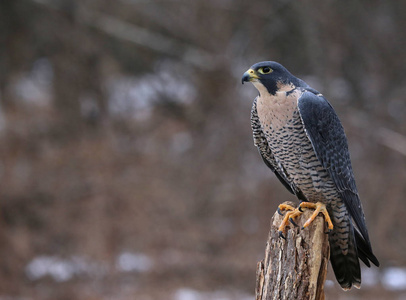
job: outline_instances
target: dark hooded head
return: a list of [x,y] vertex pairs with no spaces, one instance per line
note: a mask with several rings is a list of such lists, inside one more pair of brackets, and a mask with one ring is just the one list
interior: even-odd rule
[[264,86],[268,92],[273,95],[276,93],[281,86],[292,85],[296,87],[301,86],[307,86],[303,81],[299,79],[294,76],[284,67],[280,64],[276,62],[270,61],[255,63],[250,69],[245,72],[242,78],[242,83],[247,82],[252,82],[256,88],[261,92]]

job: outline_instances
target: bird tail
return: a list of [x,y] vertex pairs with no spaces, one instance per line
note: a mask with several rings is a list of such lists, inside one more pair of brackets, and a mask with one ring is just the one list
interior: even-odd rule
[[345,290],[349,290],[353,286],[360,289],[361,281],[361,273],[354,230],[350,217],[343,203],[343,206],[340,211],[329,215],[333,216],[332,220],[334,227],[329,237],[330,249],[330,259],[335,276],[341,287]]

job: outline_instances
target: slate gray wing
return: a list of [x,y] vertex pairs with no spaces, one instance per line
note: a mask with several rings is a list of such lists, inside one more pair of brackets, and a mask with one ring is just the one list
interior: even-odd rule
[[257,148],[264,162],[274,173],[281,183],[285,186],[287,190],[293,194],[296,194],[292,188],[291,184],[287,178],[287,177],[283,170],[276,161],[269,146],[265,135],[262,129],[259,119],[257,111],[257,97],[254,101],[251,112],[251,125],[253,132],[254,144]]
[[[304,126],[307,135],[319,160],[328,172],[334,183],[349,212],[366,243],[367,248],[366,250],[372,254],[372,252],[364,215],[358,194],[352,168],[349,154],[347,141],[344,130],[338,117],[330,103],[322,95],[317,95],[306,90],[298,100],[298,107]],[[375,257],[371,257],[373,262]]]

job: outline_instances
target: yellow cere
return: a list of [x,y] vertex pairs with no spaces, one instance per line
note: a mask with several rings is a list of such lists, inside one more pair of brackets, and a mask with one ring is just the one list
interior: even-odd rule
[[253,69],[249,69],[246,73],[248,73],[250,78],[253,79],[259,79],[259,77]]

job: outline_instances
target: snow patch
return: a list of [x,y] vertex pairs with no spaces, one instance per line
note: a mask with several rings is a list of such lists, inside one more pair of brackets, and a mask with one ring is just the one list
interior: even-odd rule
[[117,269],[124,272],[146,272],[152,269],[153,265],[153,261],[147,256],[143,254],[139,253],[133,253],[125,252],[121,254],[120,254],[117,259],[116,264]]
[[385,269],[382,278],[382,283],[385,288],[389,290],[406,290],[406,269],[404,268],[392,267]]
[[62,282],[67,281],[71,279],[76,275],[83,274],[93,275],[103,273],[103,267],[94,263],[91,263],[85,260],[84,258],[75,256],[70,258],[65,259],[54,256],[40,256],[35,258],[27,265],[25,270],[27,275],[29,279],[34,280],[39,279],[43,277],[49,276],[58,282]]
[[14,92],[23,102],[35,104],[39,106],[45,106],[49,105],[50,101],[52,85],[53,81],[53,68],[51,62],[46,58],[40,58],[34,62],[32,69],[28,73],[23,73],[21,77],[15,82],[14,87]]
[[138,120],[145,120],[149,118],[152,112],[153,106],[158,103],[162,102],[186,104],[190,103],[196,98],[196,90],[187,78],[179,76],[183,72],[175,72],[171,71],[170,64],[162,63],[155,73],[151,73],[140,77],[115,77],[108,81],[106,85],[109,93],[109,111],[116,115],[131,116]]

